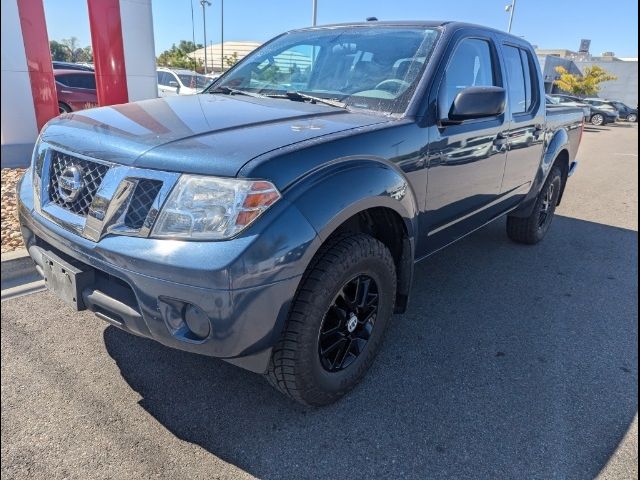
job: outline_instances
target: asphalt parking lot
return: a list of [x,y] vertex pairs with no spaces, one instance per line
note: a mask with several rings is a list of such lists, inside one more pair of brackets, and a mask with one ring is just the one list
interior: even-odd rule
[[637,423],[638,339],[637,310],[638,126],[623,124],[586,130],[580,153],[580,168],[571,180],[549,237],[539,246],[526,247],[510,243],[504,232],[504,221],[496,222],[418,266],[409,313],[395,317],[380,355],[363,383],[340,403],[310,411],[293,404],[268,386],[266,380],[217,360],[176,351],[120,331],[88,313],[76,315],[46,291],[2,303],[2,478],[13,478],[393,478],[637,478]]

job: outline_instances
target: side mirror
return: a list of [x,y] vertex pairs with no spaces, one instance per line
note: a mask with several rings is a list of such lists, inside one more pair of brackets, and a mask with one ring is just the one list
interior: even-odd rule
[[458,123],[470,119],[475,119],[496,116],[504,113],[506,104],[506,92],[504,88],[492,86],[484,86],[480,87],[468,87],[458,93],[454,100],[448,115],[449,122],[454,123]]

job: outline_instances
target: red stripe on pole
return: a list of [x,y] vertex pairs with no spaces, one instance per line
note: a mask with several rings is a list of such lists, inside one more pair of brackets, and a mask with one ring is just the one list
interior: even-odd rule
[[17,0],[18,11],[20,18],[21,28],[31,88],[38,131],[42,128],[47,121],[58,115],[57,97],[53,72],[43,4],[41,0]]
[[101,106],[124,103],[128,102],[128,95],[124,57],[124,53],[119,0],[88,0],[88,7],[94,62],[96,74],[96,82],[98,102]]

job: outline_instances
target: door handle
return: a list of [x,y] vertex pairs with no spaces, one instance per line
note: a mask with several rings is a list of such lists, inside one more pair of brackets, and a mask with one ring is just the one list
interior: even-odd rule
[[544,127],[540,125],[536,125],[534,131],[533,130],[533,135],[536,137],[538,137],[544,133],[545,133],[545,131]]

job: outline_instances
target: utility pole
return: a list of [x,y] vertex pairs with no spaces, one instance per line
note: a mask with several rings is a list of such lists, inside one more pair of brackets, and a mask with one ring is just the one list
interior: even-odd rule
[[512,4],[505,6],[505,10],[510,13],[510,15],[508,27],[508,32],[511,33],[514,15],[515,10],[516,6],[516,0],[512,0]]
[[225,68],[224,61],[224,0],[221,0],[221,73],[224,73]]
[[207,51],[208,45],[207,47],[206,32],[206,23],[205,6],[211,6],[211,3],[207,0],[200,0],[200,3],[202,7],[203,19],[203,23],[204,45],[204,74],[207,74]]
[[316,26],[317,22],[317,0],[312,0],[312,26]]

